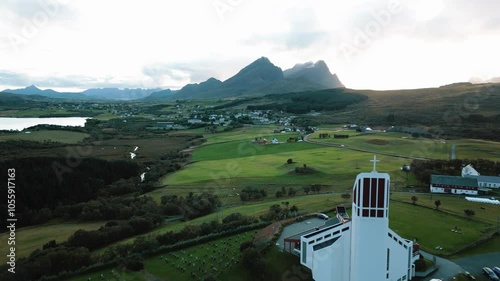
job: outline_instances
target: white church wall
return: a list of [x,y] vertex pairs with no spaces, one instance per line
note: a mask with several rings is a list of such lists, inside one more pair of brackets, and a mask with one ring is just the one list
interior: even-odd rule
[[412,251],[413,243],[409,242],[402,238],[393,231],[389,231],[386,240],[386,244],[388,248],[390,253],[389,264],[389,280],[410,280],[412,276]]
[[388,223],[387,219],[377,218],[363,218],[354,216],[352,220],[353,225],[352,229],[351,250],[351,276],[350,280],[386,280],[386,257],[387,247],[384,242],[386,240],[388,229]]
[[314,251],[313,258],[313,266],[312,270],[313,274],[313,279],[316,281],[342,281],[349,280],[350,243],[350,232],[348,231],[342,234],[332,245],[316,251]]

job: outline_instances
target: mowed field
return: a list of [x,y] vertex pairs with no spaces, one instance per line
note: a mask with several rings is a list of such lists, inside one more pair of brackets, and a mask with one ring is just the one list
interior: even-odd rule
[[[356,174],[362,171],[372,171],[372,164],[369,160],[373,159],[373,153],[358,152],[341,148],[323,146],[304,142],[260,145],[252,143],[252,138],[240,141],[234,141],[205,145],[195,150],[193,154],[194,162],[178,172],[162,179],[162,183],[169,186],[190,185],[222,187],[236,185],[242,187],[260,185],[287,185],[298,186],[316,184],[334,185],[343,188],[350,185]],[[393,173],[395,177],[401,177],[400,166],[409,163],[408,159],[396,158],[381,155],[377,157],[382,161],[378,165],[378,171]],[[303,164],[313,168],[318,172],[313,174],[300,175],[289,173],[297,167],[303,167]],[[292,159],[294,164],[286,164],[288,159]]]
[[11,140],[17,140],[40,141],[51,141],[64,143],[71,144],[76,144],[81,141],[90,135],[84,133],[60,130],[42,130],[38,131],[33,131],[30,133],[24,133],[6,134],[0,135],[0,141]]
[[[433,159],[449,159],[452,145],[456,145],[456,157],[460,159],[475,159],[479,158],[488,159],[494,161],[500,161],[500,143],[492,141],[488,141],[471,139],[445,140],[440,140],[424,138],[412,139],[409,135],[404,133],[388,132],[361,133],[350,130],[322,130],[312,134],[308,139],[312,141],[331,144],[342,145],[349,148],[361,149],[389,153],[399,154],[405,156],[417,157]],[[350,135],[348,139],[334,139],[334,134]],[[332,138],[319,138],[319,134],[325,133],[330,134]]]

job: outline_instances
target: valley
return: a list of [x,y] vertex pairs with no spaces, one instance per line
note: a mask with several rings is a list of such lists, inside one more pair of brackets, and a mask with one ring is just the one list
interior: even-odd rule
[[[298,91],[266,94],[283,83],[281,72],[266,59],[261,58],[226,81],[214,81],[188,86],[177,92],[154,92],[135,100],[100,99],[94,90],[94,97],[74,100],[26,94],[30,87],[22,94],[0,93],[0,117],[89,117],[84,126],[37,125],[20,131],[2,130],[0,134],[1,168],[15,166],[24,193],[18,195],[20,226],[17,233],[19,244],[17,251],[21,270],[34,267],[59,255],[69,258],[79,256],[78,264],[68,265],[61,280],[85,280],[103,275],[122,280],[142,280],[180,274],[188,281],[193,277],[182,264],[168,265],[164,260],[167,255],[195,255],[200,245],[210,245],[225,237],[243,236],[252,240],[268,224],[287,218],[292,220],[320,212],[334,216],[333,209],[339,205],[349,206],[353,180],[358,173],[373,169],[369,159],[377,154],[377,169],[391,176],[391,227],[404,237],[418,239],[421,248],[430,253],[445,257],[459,257],[490,252],[495,248],[482,245],[497,245],[496,226],[500,206],[465,201],[462,196],[433,195],[421,174],[401,169],[406,166],[420,165],[418,161],[449,161],[452,149],[460,163],[487,161],[496,169],[500,161],[496,103],[500,101],[500,85],[455,84],[438,88],[394,91],[374,91],[339,88],[329,89],[292,87]],[[281,276],[289,267],[299,264],[295,258],[268,246],[261,256],[266,263],[277,257],[287,262],[282,266],[267,266],[266,279]],[[246,269],[235,243],[230,250],[237,259],[222,272],[205,267],[221,280],[230,280]],[[264,68],[278,77],[259,85],[242,81],[254,78]],[[232,216],[239,216],[233,223],[238,225],[245,221],[248,228],[242,226],[225,228],[223,221]],[[298,66],[288,77],[311,77]],[[459,176],[460,169],[449,168],[440,172]],[[464,234],[459,236],[447,230],[460,226]],[[464,209],[476,211],[472,219],[464,214]],[[499,197],[498,190],[492,190],[486,196]],[[213,93],[199,99],[197,91]],[[443,203],[438,211],[433,204],[437,200]],[[134,266],[143,266],[142,273],[134,272]],[[52,267],[45,274],[57,273],[59,269]],[[30,269],[26,274],[43,274]],[[320,63],[307,66],[326,67]],[[266,91],[251,92],[260,87]],[[476,241],[485,241],[475,246]]]

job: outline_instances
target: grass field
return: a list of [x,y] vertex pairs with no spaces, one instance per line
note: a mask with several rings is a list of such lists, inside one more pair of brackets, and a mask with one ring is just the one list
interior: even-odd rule
[[[285,143],[277,145],[262,145],[251,143],[255,136],[269,138],[276,136],[284,141],[290,136],[298,136],[294,134],[272,134],[272,127],[245,127],[233,132],[206,135],[208,142],[193,152],[193,163],[178,172],[163,178],[161,182],[175,189],[181,186],[197,186],[197,188],[218,189],[234,186],[255,186],[286,185],[299,186],[316,183],[340,187],[332,190],[338,191],[351,185],[352,178],[361,171],[370,171],[372,153],[349,150],[341,147],[330,147],[307,143]],[[384,152],[419,157],[447,159],[451,144],[431,139],[408,139],[405,133],[381,133],[364,135],[351,131],[345,132],[353,136],[347,139],[319,139],[318,134],[322,132],[335,133],[332,131],[321,131],[310,136],[312,140],[317,141],[335,143],[376,152]],[[456,140],[458,157],[490,159],[494,161],[500,159],[500,143],[476,140]],[[378,171],[388,172],[392,177],[396,187],[419,184],[411,174],[408,178],[399,171],[401,166],[412,161],[407,159],[379,155]],[[319,173],[307,175],[293,175],[288,172],[305,164],[314,168]],[[290,165],[284,164],[290,158],[297,162]]]
[[[105,222],[79,223],[68,223],[52,222],[47,224],[22,228],[16,230],[16,255],[19,257],[27,257],[33,251],[38,248],[42,248],[43,245],[52,240],[56,240],[57,244],[67,240],[69,236],[79,229],[94,230],[102,226]],[[6,254],[2,254],[0,257],[0,262],[7,262]],[[6,241],[7,235],[8,234],[4,233],[0,235],[0,241]]]
[[[353,131],[338,131],[320,130],[309,137],[311,141],[343,145],[354,148],[398,154],[409,156],[436,159],[449,159],[452,144],[456,144],[456,157],[460,159],[475,159],[479,158],[488,159],[494,161],[500,161],[500,143],[491,141],[469,139],[445,140],[447,141],[423,138],[413,139],[407,134],[391,132],[383,133],[384,132],[364,134]],[[333,138],[333,134],[347,134],[351,136],[346,139],[337,139]],[[320,133],[327,133],[331,135],[331,138],[322,139],[318,138]]]
[[18,140],[41,141],[52,141],[70,144],[76,144],[81,141],[90,135],[84,133],[60,130],[41,130],[39,131],[34,131],[28,134],[26,133],[22,133],[8,134],[0,135],[0,141],[11,140]]
[[[500,206],[496,205],[466,201],[462,196],[433,195],[427,194],[415,194],[418,199],[416,203],[418,205],[430,208],[435,208],[434,201],[440,200],[441,204],[439,208],[441,211],[455,214],[460,216],[465,217],[464,210],[469,209],[474,210],[475,214],[472,219],[488,223],[492,225],[496,225],[499,223],[498,218],[500,211]],[[414,194],[409,193],[405,194],[395,193],[391,195],[391,199],[408,203],[412,203],[411,198]]]
[[[199,154],[196,150],[192,157],[198,160],[176,173],[163,178],[162,183],[168,185],[187,185],[191,184],[224,186],[237,185],[241,186],[253,185],[281,184],[298,186],[316,183],[321,184],[350,186],[355,175],[360,172],[373,170],[369,161],[374,157],[372,153],[359,152],[332,147],[322,147],[314,144],[302,143],[286,143],[278,145],[266,145],[266,149],[259,145],[249,143],[245,144],[245,148],[252,156],[235,157],[240,142],[231,142],[201,147]],[[378,170],[391,173],[396,177],[401,177],[400,167],[404,164],[408,164],[409,160],[393,157],[379,156],[380,161]],[[305,164],[317,170],[316,174],[301,175],[289,174],[295,167],[301,167]],[[203,156],[207,159],[213,159],[216,153],[220,153],[224,159],[218,160],[203,160]],[[294,159],[295,164],[285,164],[288,158]],[[213,152],[204,152],[204,147],[210,147]]]

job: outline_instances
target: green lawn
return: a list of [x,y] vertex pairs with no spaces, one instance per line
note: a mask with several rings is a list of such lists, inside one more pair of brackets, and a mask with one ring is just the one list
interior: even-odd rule
[[81,141],[85,138],[89,136],[89,135],[85,133],[69,131],[59,130],[42,130],[38,131],[33,131],[29,134],[21,132],[22,133],[8,134],[0,135],[0,141],[11,140],[18,140],[41,141],[54,141],[64,143],[72,144],[76,144]]
[[[105,222],[79,223],[68,223],[52,222],[47,224],[22,228],[16,230],[16,255],[19,257],[26,257],[30,255],[32,251],[38,248],[42,248],[43,245],[52,240],[56,240],[57,244],[67,240],[69,236],[79,229],[94,230],[102,226]],[[6,232],[0,235],[0,240],[4,241],[7,236]],[[0,258],[0,262],[6,262],[7,260],[6,256],[2,255]]]
[[478,255],[488,253],[495,253],[499,251],[500,247],[500,235],[496,235],[494,238],[473,248],[452,256],[453,259],[456,259],[464,257]]
[[[406,239],[412,239],[416,238],[421,247],[428,252],[435,254],[448,254],[465,246],[470,244],[484,236],[484,233],[490,225],[483,222],[470,220],[462,216],[451,215],[445,212],[426,208],[420,206],[391,201],[390,206],[390,228]],[[459,228],[461,233],[451,232],[455,227]],[[443,247],[443,250],[435,250],[437,246]]]
[[[291,185],[305,185],[315,183],[331,185],[343,185],[347,187],[352,185],[352,181],[359,172],[372,170],[372,163],[368,161],[373,158],[373,154],[332,147],[319,147],[315,144],[301,143],[285,144],[275,145],[267,151],[262,151],[260,155],[254,147],[255,156],[251,156],[194,162],[183,169],[162,179],[163,184],[172,186],[183,185],[197,185],[202,186],[206,185],[223,186],[240,185],[238,186],[253,185],[280,184]],[[410,163],[407,159],[390,157],[382,155],[377,158],[381,160],[377,170],[390,173],[402,181],[404,176],[400,171],[401,165]],[[305,164],[317,170],[316,174],[303,175],[289,174],[295,167],[301,167]],[[295,164],[285,164],[288,158],[294,159]],[[224,153],[231,154],[230,149],[227,147],[219,153]],[[207,152],[203,152],[206,158],[214,157]],[[288,146],[293,151],[284,151]],[[237,143],[232,143],[233,148]]]
[[[459,216],[465,217],[464,210],[469,209],[474,210],[475,214],[472,218],[473,220],[477,220],[494,225],[498,224],[498,217],[500,213],[500,205],[472,202],[465,200],[465,198],[461,196],[453,196],[430,194],[415,194],[419,200],[415,201],[417,205],[424,206],[431,208],[435,208],[434,201],[440,200],[441,204],[439,208],[441,211],[455,214]],[[394,193],[391,198],[397,200],[412,203],[411,198],[414,194],[402,194]]]
[[[425,138],[412,139],[408,134],[391,132],[383,133],[373,133],[365,134],[349,130],[343,131],[338,131],[322,130],[316,132],[308,138],[312,141],[344,145],[347,147],[398,154],[409,156],[437,159],[449,159],[452,144],[456,144],[456,157],[460,159],[474,159],[478,158],[489,159],[493,161],[500,161],[500,143],[491,141],[467,139],[449,140],[445,141]],[[348,134],[350,137],[346,139],[337,139],[333,138],[333,134]],[[327,133],[331,135],[331,138],[323,139],[318,138],[320,133]]]
[[280,141],[285,142],[282,144],[273,144],[261,145],[252,143],[252,139],[247,139],[204,145],[193,152],[193,161],[203,161],[218,160],[239,158],[280,153],[291,153],[297,151],[313,149],[323,147],[320,145],[313,145],[305,142],[287,143],[286,140],[290,137],[299,137],[295,134],[291,135],[265,136],[263,137],[270,141],[275,137]]

